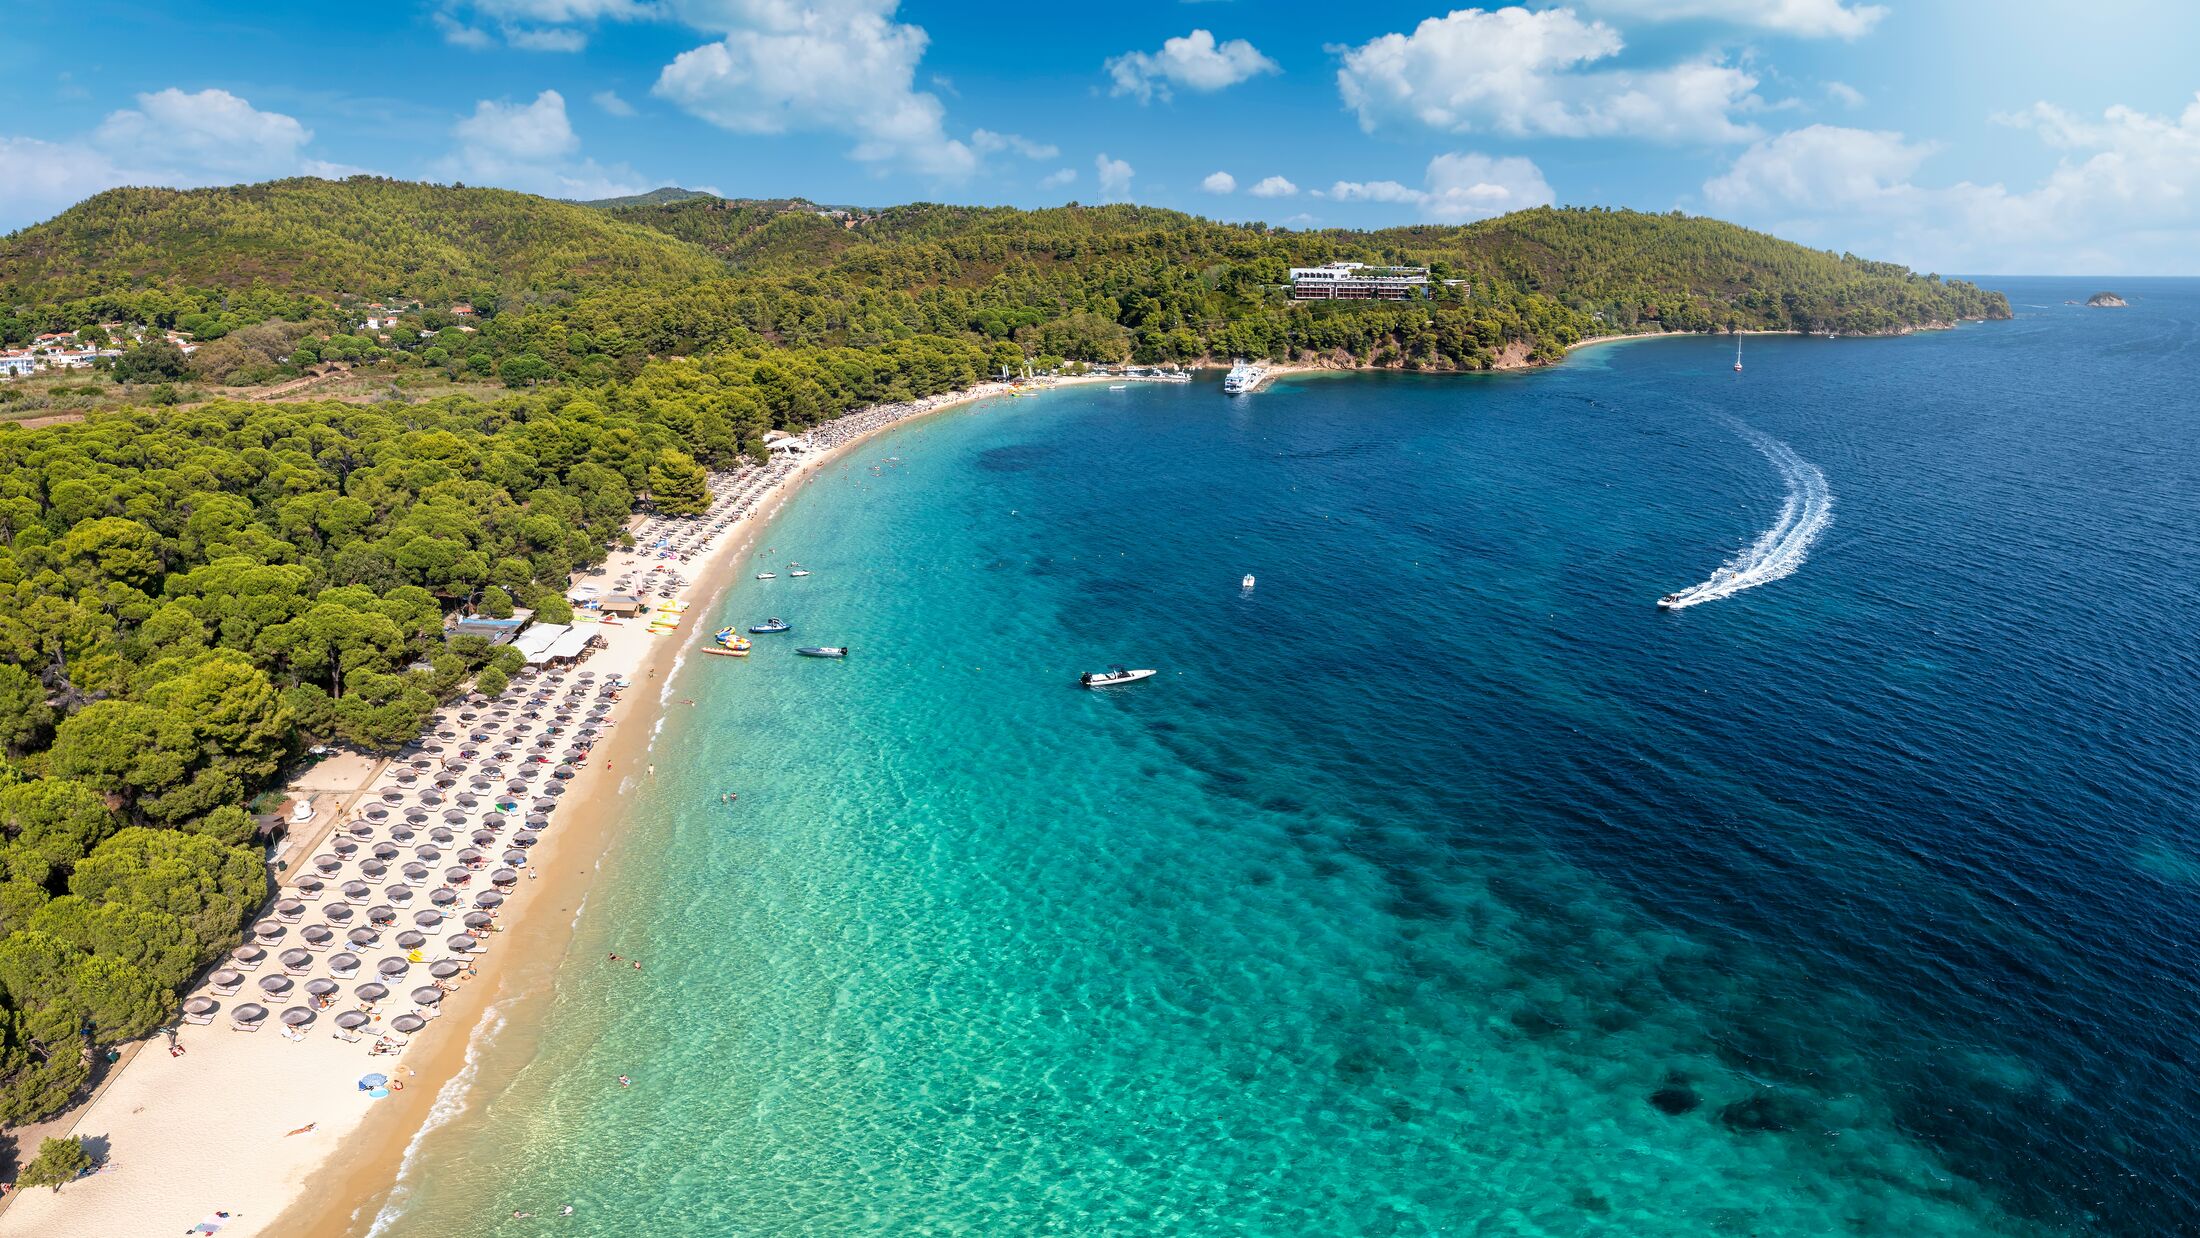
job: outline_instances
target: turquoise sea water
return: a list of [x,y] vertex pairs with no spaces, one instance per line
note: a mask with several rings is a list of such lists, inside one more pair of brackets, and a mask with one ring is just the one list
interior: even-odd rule
[[[1553,372],[1482,379],[1307,377],[1234,401],[1213,385],[1083,388],[931,418],[871,442],[789,504],[724,606],[727,621],[792,620],[744,663],[694,657],[669,689],[676,703],[537,1029],[508,1029],[484,1051],[474,1108],[424,1139],[384,1233],[777,1234],[2168,1234],[2195,1219],[2194,928],[2200,595],[2200,283],[2132,280],[2129,311],[2073,309],[2071,281],[2003,281],[2019,320],[1897,340],[1751,339],[1743,376],[1717,340],[1665,340],[1592,349]],[[1754,586],[1669,614],[1651,604],[1732,560]],[[1113,662],[1162,670],[1145,684],[1088,693],[1073,678]],[[842,664],[792,657],[808,643],[851,645]],[[796,558],[813,577],[748,580]]]

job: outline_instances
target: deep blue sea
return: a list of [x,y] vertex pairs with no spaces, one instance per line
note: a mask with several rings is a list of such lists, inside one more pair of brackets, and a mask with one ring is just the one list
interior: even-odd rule
[[[725,602],[724,620],[794,622],[745,662],[691,657],[668,689],[675,705],[553,993],[487,1044],[468,1113],[424,1139],[386,1232],[797,1235],[2151,1235],[2200,1230],[2195,921],[2200,860],[2200,281],[2114,280],[2129,309],[2076,308],[2097,282],[2002,279],[2018,318],[1895,339],[1750,338],[1737,376],[1729,340],[1665,339],[1591,347],[1552,371],[1490,377],[1310,376],[1231,400],[1213,383],[1078,388],[936,416],[872,441],[789,503]],[[1143,684],[1082,692],[1075,675],[1116,662],[1161,671]],[[792,657],[810,642],[852,646],[842,664]],[[650,960],[646,974],[605,968],[607,950]],[[814,576],[748,579],[794,558]]]

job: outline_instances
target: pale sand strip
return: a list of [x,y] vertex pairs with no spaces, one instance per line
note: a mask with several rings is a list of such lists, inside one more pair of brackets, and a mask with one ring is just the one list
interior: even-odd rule
[[[23,1191],[0,1216],[0,1234],[61,1238],[178,1232],[221,1208],[234,1215],[223,1236],[362,1232],[388,1193],[401,1160],[449,1081],[459,1077],[486,1012],[525,1015],[525,995],[543,993],[572,934],[574,912],[615,832],[618,789],[645,764],[663,681],[682,649],[708,637],[698,629],[733,575],[727,568],[798,485],[862,439],[910,417],[1010,392],[1005,384],[990,384],[892,409],[865,409],[810,432],[823,448],[791,466],[733,477],[738,488],[754,477],[767,482],[745,515],[711,538],[708,550],[675,567],[691,583],[677,595],[693,620],[659,639],[642,619],[600,627],[606,643],[581,665],[601,682],[622,674],[635,681],[612,711],[612,727],[578,775],[529,862],[535,877],[517,883],[473,982],[459,986],[401,1056],[368,1056],[367,1045],[333,1038],[333,1015],[356,1004],[346,999],[325,1013],[301,1042],[286,1042],[275,1025],[247,1035],[229,1029],[228,1008],[257,996],[255,980],[280,970],[272,962],[253,973],[212,1025],[181,1028],[185,1056],[172,1058],[157,1041],[124,1066],[77,1119],[73,1134],[105,1140],[114,1151],[110,1168],[60,1191]],[[591,583],[643,576],[656,561],[645,550],[614,553]],[[407,1085],[386,1099],[372,1100],[355,1085],[368,1072],[385,1072]],[[395,991],[384,1012],[406,1008],[401,995],[427,980],[417,968]],[[394,949],[360,950],[368,965],[342,992],[369,978],[374,961]],[[395,777],[395,764],[370,789],[369,803]],[[444,929],[432,934],[427,957],[438,957]],[[289,1002],[262,1001],[276,1012]]]

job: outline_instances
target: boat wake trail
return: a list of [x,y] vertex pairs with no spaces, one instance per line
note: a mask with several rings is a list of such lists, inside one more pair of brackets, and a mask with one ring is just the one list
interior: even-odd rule
[[1781,473],[1787,491],[1778,519],[1753,542],[1712,573],[1706,581],[1666,596],[1660,603],[1667,609],[1679,609],[1721,599],[1790,575],[1803,564],[1811,546],[1832,519],[1833,496],[1824,474],[1781,441],[1745,427],[1738,429]]

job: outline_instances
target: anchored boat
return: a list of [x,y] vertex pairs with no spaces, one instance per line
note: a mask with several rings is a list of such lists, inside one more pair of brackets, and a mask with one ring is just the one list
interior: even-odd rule
[[1103,672],[1088,672],[1080,675],[1080,687],[1095,688],[1130,683],[1155,675],[1156,669],[1129,669],[1119,666],[1114,666]]
[[839,647],[817,646],[813,647],[800,647],[795,651],[802,656],[821,658],[845,658],[848,653],[848,647],[843,646]]
[[774,617],[762,624],[752,625],[748,629],[751,634],[764,634],[784,632],[791,630],[791,626],[781,619]]

